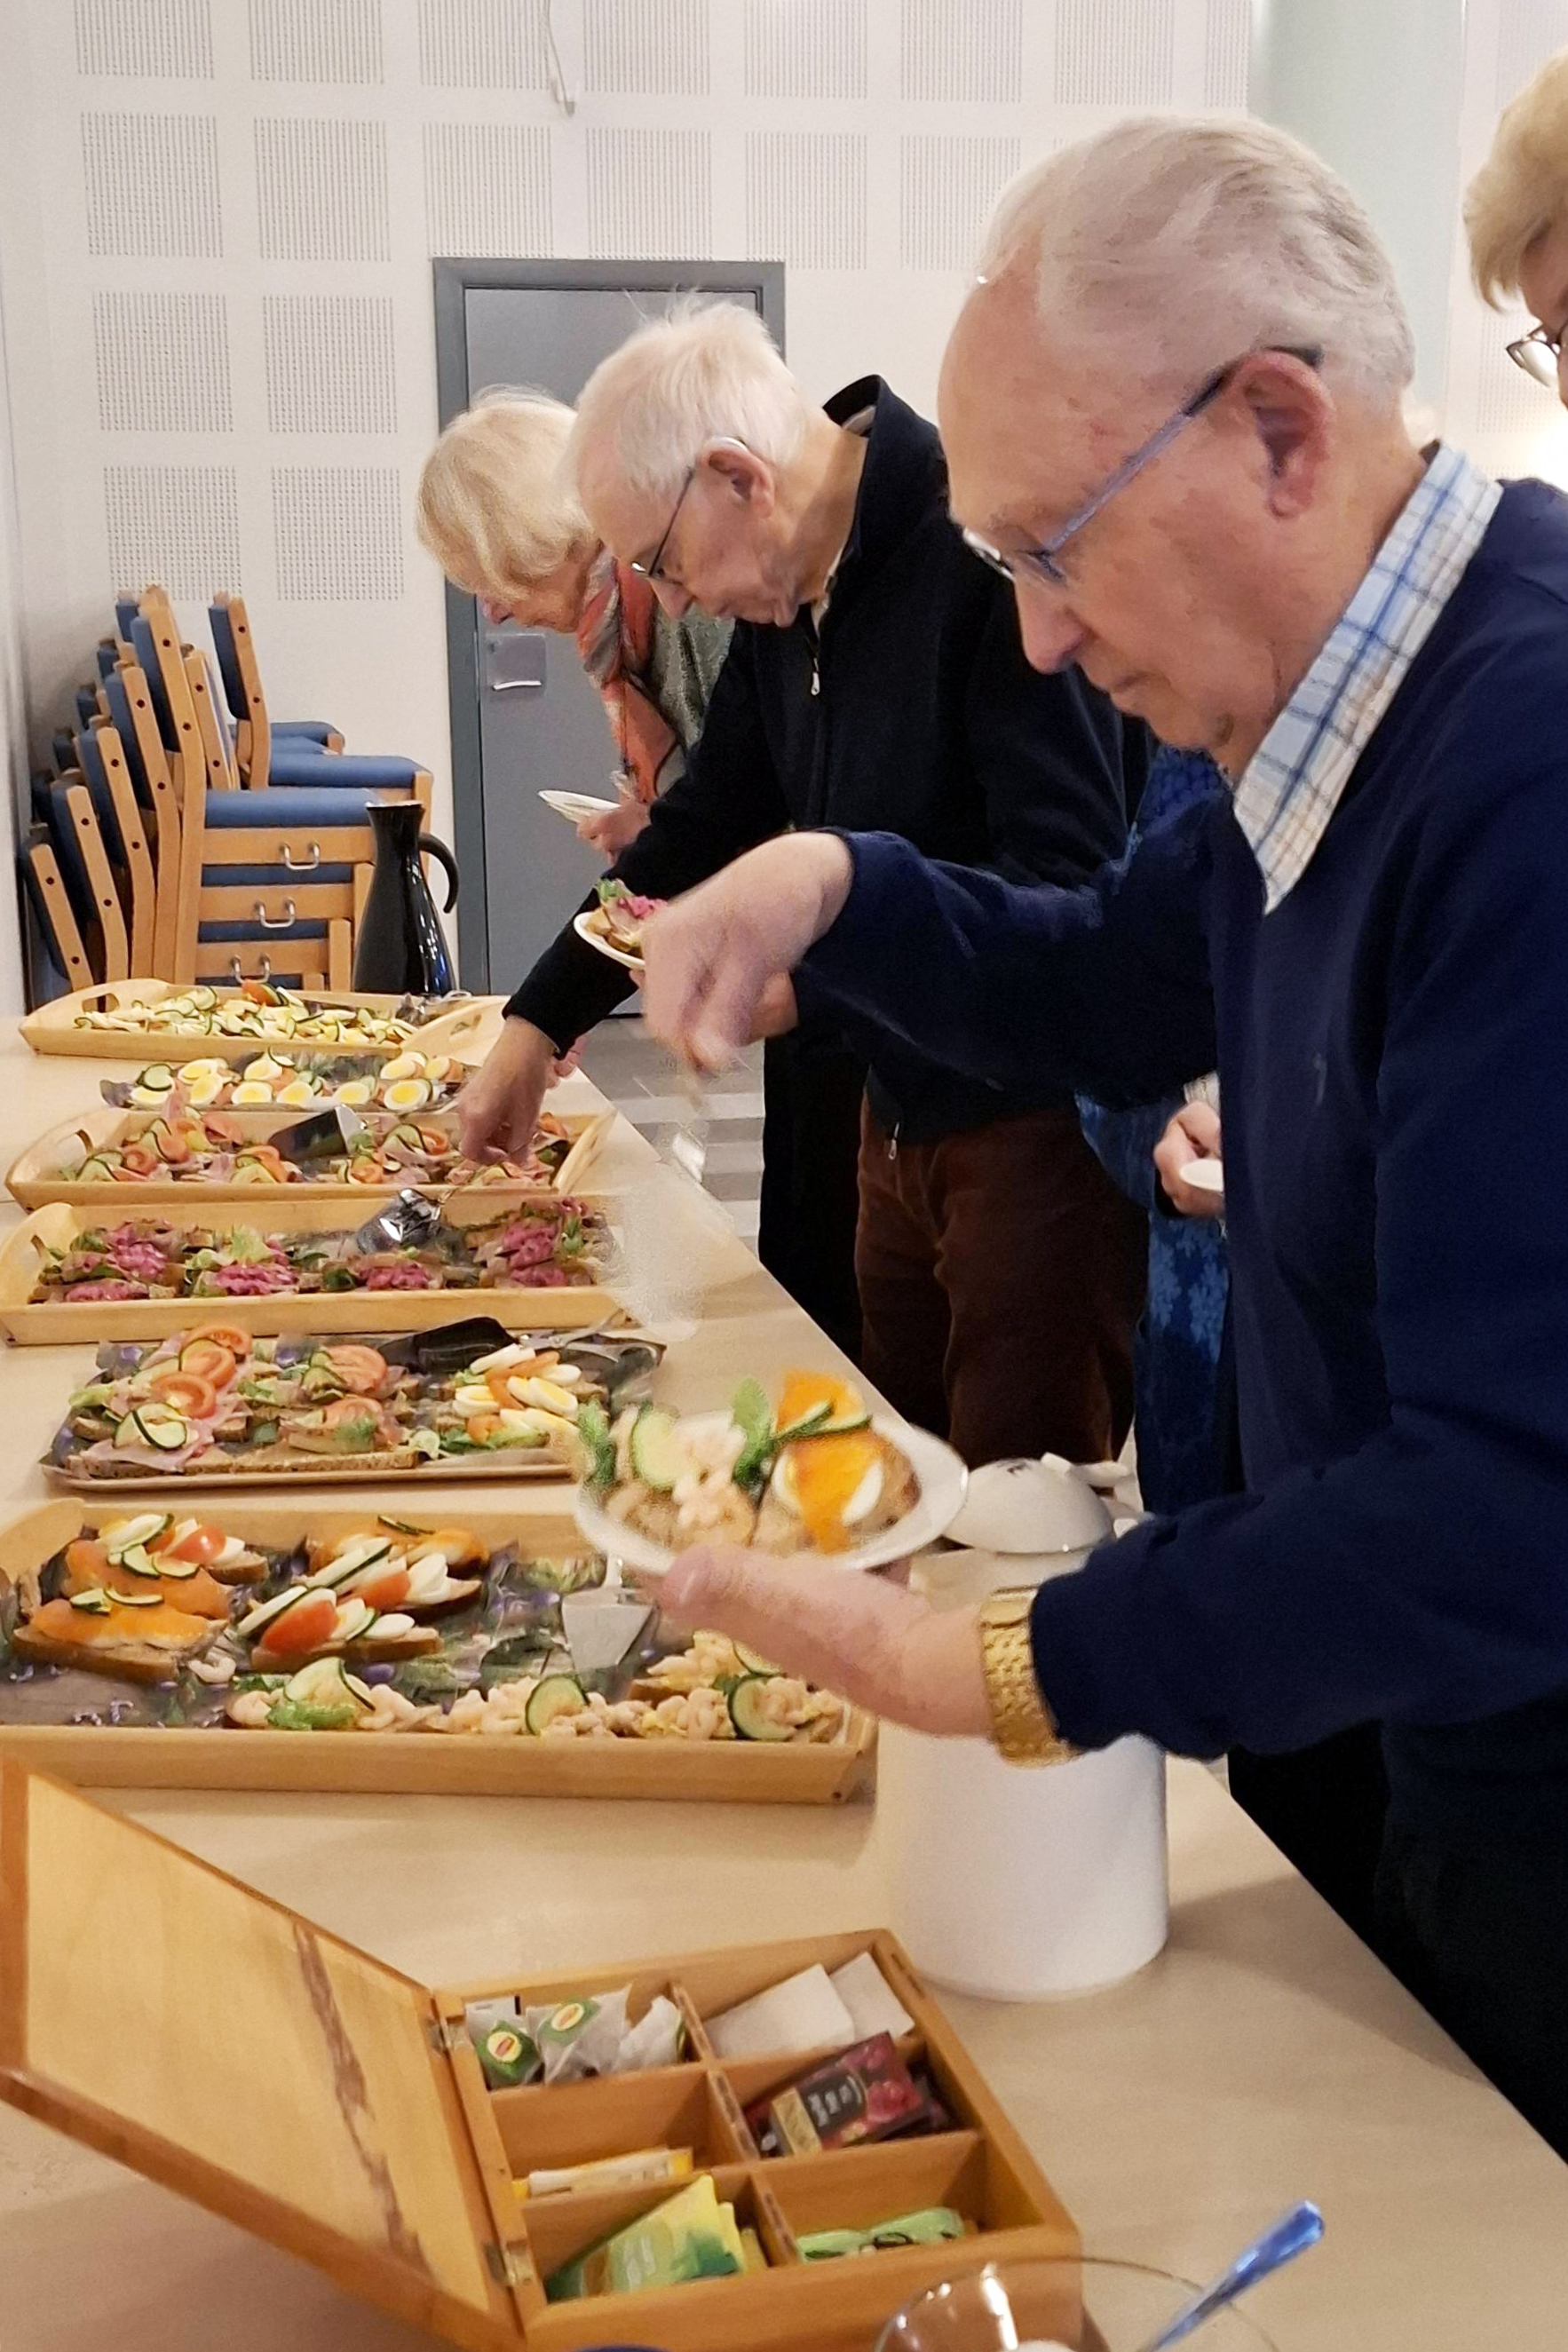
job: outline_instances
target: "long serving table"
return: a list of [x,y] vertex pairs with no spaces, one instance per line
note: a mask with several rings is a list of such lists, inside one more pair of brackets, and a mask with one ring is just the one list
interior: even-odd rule
[[[1086,2246],[1203,2276],[1288,2200],[1315,2195],[1329,2221],[1326,2245],[1257,2294],[1255,2310],[1283,2352],[1559,2352],[1568,2335],[1568,2170],[1486,2084],[1197,1764],[1174,1762],[1170,1772],[1173,1931],[1166,1953],[1131,1982],[1095,1997],[1022,2007],[943,1996],[952,2020],[1082,2229]],[[877,1811],[496,1800],[104,1792],[113,1805],[427,1983],[563,1969],[715,1944],[885,1924],[887,1859]],[[0,2111],[0,2352],[409,2352],[430,2340],[353,2302],[312,2271],[3,2107]],[[721,1400],[738,1375],[832,1360],[832,1350],[730,1232],[720,1213],[621,1121],[594,1181],[616,1188],[636,1304],[678,1330],[661,1386],[681,1406]],[[0,1504],[8,1517],[45,1496],[37,1464],[69,1379],[86,1372],[88,1350],[0,1350]],[[32,1057],[7,1024],[0,1033],[0,1146],[7,1161],[36,1135],[94,1100],[99,1065]],[[519,1518],[559,1506],[547,1486],[513,1491]],[[554,1097],[562,1108],[596,1107],[602,1098],[579,1076]]]

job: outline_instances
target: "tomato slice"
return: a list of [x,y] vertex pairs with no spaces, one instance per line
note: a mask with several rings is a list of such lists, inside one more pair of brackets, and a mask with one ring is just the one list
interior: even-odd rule
[[170,1405],[192,1421],[210,1418],[217,1410],[217,1391],[212,1381],[191,1370],[183,1368],[160,1373],[148,1381],[149,1393]]
[[161,1546],[153,1557],[164,1556],[206,1567],[216,1560],[225,1549],[226,1538],[223,1529],[206,1523],[200,1523],[178,1541]]
[[202,1337],[188,1342],[180,1353],[180,1373],[195,1378],[216,1391],[228,1386],[235,1378],[237,1368],[235,1352],[211,1337]]
[[395,1610],[406,1597],[410,1581],[409,1571],[403,1563],[393,1562],[378,1568],[367,1577],[353,1584],[353,1595],[378,1612]]
[[294,1659],[302,1657],[330,1640],[337,1619],[338,1604],[333,1593],[326,1591],[296,1602],[264,1629],[264,1639],[253,1654],[257,1662],[265,1657]]
[[[215,1325],[201,1327],[189,1335],[187,1347],[199,1341],[206,1341],[222,1348],[238,1359],[244,1359],[252,1352],[253,1341],[251,1334],[237,1328]],[[184,1361],[185,1350],[181,1353]]]
[[374,1348],[358,1343],[331,1344],[323,1351],[338,1376],[352,1393],[363,1396],[374,1395],[379,1391],[388,1371],[385,1358]]

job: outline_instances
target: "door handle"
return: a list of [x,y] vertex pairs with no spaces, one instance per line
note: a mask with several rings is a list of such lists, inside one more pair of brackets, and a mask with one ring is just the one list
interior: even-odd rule
[[542,630],[488,633],[484,639],[485,681],[489,691],[496,693],[521,690],[542,690],[546,683],[546,635]]

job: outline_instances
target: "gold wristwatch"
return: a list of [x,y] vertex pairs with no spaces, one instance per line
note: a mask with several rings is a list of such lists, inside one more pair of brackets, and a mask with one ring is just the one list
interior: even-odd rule
[[1013,1763],[1051,1764],[1069,1760],[1078,1752],[1061,1738],[1037,1685],[1029,1628],[1035,1593],[1032,1589],[994,1591],[981,1604],[979,1613],[984,1675],[992,1718],[992,1740],[1005,1759]]

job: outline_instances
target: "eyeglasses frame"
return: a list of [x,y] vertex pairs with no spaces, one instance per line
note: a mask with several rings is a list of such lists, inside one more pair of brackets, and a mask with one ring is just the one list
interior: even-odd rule
[[[1554,331],[1539,323],[1524,336],[1510,341],[1506,346],[1507,354],[1531,380],[1549,391],[1556,391],[1563,341],[1568,328]],[[1551,362],[1550,373],[1540,373],[1531,354],[1539,351],[1547,354]]]
[[961,533],[971,551],[1016,585],[1020,569],[1034,572],[1053,587],[1064,587],[1070,582],[1057,560],[1061,551],[1189,425],[1217,399],[1245,362],[1261,352],[1276,352],[1297,359],[1316,371],[1324,357],[1321,347],[1262,346],[1228,362],[1205,379],[1197,390],[1112,472],[1104,484],[1048,541],[1007,555],[967,527]]

